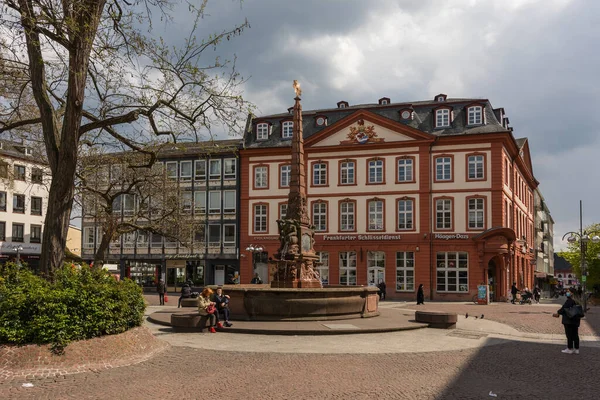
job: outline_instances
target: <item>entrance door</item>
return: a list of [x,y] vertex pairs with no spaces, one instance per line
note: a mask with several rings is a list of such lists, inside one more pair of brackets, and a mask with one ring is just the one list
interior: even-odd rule
[[260,279],[262,280],[263,284],[267,284],[270,283],[270,276],[268,268],[268,264],[263,262],[257,262],[255,266],[256,268],[255,273],[256,271],[259,275]]
[[216,265],[215,267],[214,280],[215,285],[223,285],[225,282],[225,266],[223,265]]
[[490,260],[488,264],[488,278],[489,298],[490,302],[495,301],[496,301],[495,296],[497,292],[496,269],[496,265],[494,261]]
[[368,285],[371,286],[376,286],[379,282],[383,281],[384,283],[385,279],[385,272],[384,268],[378,267],[372,267],[368,269]]
[[381,281],[385,282],[385,253],[380,251],[369,251],[367,254],[367,284],[370,286],[375,286]]
[[176,292],[182,285],[184,281],[185,273],[185,267],[170,267],[167,268],[166,281],[167,287],[169,292]]

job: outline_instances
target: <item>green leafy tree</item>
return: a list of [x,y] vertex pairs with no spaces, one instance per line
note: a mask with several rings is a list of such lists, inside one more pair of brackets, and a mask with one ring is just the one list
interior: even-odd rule
[[[600,243],[594,243],[590,240],[587,244],[585,253],[585,257],[587,264],[588,274],[586,283],[588,288],[591,288],[596,285],[600,285]],[[581,281],[581,255],[579,237],[576,241],[568,244],[567,250],[558,254],[567,260],[572,265],[579,280]],[[583,229],[585,231],[593,236],[600,235],[600,224],[593,224]]]

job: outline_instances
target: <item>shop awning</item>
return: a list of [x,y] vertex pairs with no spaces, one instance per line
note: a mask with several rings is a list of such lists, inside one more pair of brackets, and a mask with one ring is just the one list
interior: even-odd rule
[[544,272],[535,272],[535,278],[544,279],[548,277],[548,274]]

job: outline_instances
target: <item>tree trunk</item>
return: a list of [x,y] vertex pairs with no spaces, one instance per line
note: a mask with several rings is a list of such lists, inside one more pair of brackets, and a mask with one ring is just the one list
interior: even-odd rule
[[98,248],[94,256],[94,267],[99,266],[98,264],[106,262],[104,258],[108,251],[111,239],[113,235],[113,231],[109,232],[103,232],[102,239]]

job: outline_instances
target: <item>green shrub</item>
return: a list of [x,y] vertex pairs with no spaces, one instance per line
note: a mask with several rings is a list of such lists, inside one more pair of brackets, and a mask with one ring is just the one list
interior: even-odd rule
[[55,349],[60,350],[71,341],[86,339],[109,334],[121,333],[142,323],[145,307],[141,288],[129,279],[117,281],[105,270],[91,269],[85,265],[80,268],[67,265],[55,272],[54,282],[47,281],[23,267],[10,263],[0,267],[0,343],[17,344],[33,343],[38,344],[51,343]]

